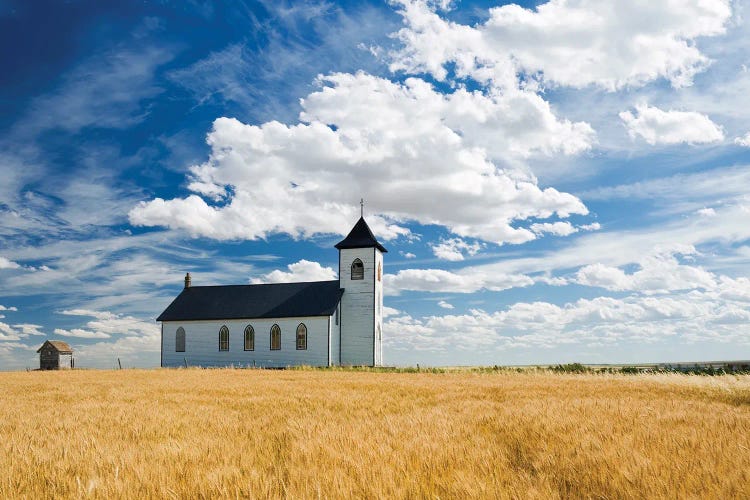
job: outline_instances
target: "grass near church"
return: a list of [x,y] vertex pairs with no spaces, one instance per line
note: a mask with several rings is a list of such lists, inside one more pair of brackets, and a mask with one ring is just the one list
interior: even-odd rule
[[609,498],[750,498],[750,376],[614,375],[494,372],[392,373],[345,371],[284,371],[191,369],[0,373],[0,498],[93,497],[144,497],[435,498],[549,498],[572,497]]

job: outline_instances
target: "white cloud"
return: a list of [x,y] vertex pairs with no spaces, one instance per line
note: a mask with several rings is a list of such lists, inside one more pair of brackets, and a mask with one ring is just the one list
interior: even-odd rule
[[7,341],[16,341],[22,338],[21,332],[14,328],[10,325],[0,321],[0,341],[4,342]]
[[[389,239],[410,234],[398,221],[409,221],[446,226],[453,234],[499,243],[521,243],[537,237],[529,230],[512,226],[516,220],[587,213],[586,207],[573,195],[538,186],[535,179],[512,169],[500,169],[486,153],[495,147],[495,155],[511,158],[536,151],[557,150],[578,140],[588,143],[591,132],[587,124],[565,124],[570,133],[548,133],[537,128],[536,119],[517,115],[501,97],[458,90],[452,94],[442,95],[422,80],[411,78],[402,84],[361,73],[330,75],[320,80],[324,87],[302,100],[301,124],[289,126],[273,121],[254,127],[229,118],[218,118],[207,140],[213,151],[208,162],[191,168],[190,191],[221,202],[213,206],[196,194],[171,200],[157,199],[139,204],[129,212],[130,223],[141,226],[166,226],[217,239],[257,239],[276,232],[299,237],[319,233],[347,233],[359,212],[354,201],[365,194],[371,227],[382,238]],[[554,117],[538,117],[543,124],[557,123]],[[474,138],[473,129],[483,129]]]
[[568,222],[559,221],[554,223],[535,223],[530,226],[531,230],[537,234],[549,233],[558,236],[567,236],[578,231],[578,229]]
[[89,339],[97,339],[110,338],[110,335],[106,333],[76,328],[68,330],[59,328],[54,328],[54,334],[62,336]]
[[578,227],[579,229],[585,231],[597,231],[601,229],[601,227],[600,223],[596,222],[593,223],[579,226]]
[[0,269],[17,269],[21,267],[20,265],[4,257],[0,256]]
[[[0,321],[0,341],[15,341],[23,339],[29,336],[44,335],[41,331],[42,326],[33,324],[18,324],[10,325]],[[15,307],[7,307],[0,305],[0,311],[16,312],[19,310]],[[0,320],[6,317],[4,315],[0,315]]]
[[386,274],[384,280],[386,295],[397,295],[402,291],[408,290],[441,293],[449,292],[454,293],[470,293],[483,290],[499,291],[517,287],[525,287],[534,284],[534,279],[524,275],[511,275],[495,273],[485,273],[479,268],[469,268],[456,272],[439,269],[410,269],[402,270],[395,274]]
[[704,217],[715,217],[716,215],[716,210],[713,208],[709,207],[707,208],[703,208],[696,211],[697,214]]
[[33,324],[24,323],[22,324],[16,324],[12,327],[20,331],[20,336],[41,336],[46,335],[41,331],[44,326]]
[[454,309],[454,306],[451,304],[443,300],[441,300],[438,302],[438,306],[444,309]]
[[147,359],[160,350],[161,327],[152,320],[143,320],[137,317],[90,309],[70,309],[60,313],[71,316],[91,317],[95,319],[86,322],[84,328],[54,329],[55,335],[84,339],[101,339],[94,344],[88,343],[74,346],[77,367],[116,367],[118,359],[122,358],[123,366],[153,366],[153,363],[158,363],[158,355],[151,360]]
[[699,267],[681,264],[675,255],[687,256],[697,254],[693,246],[678,246],[673,248],[659,249],[645,257],[639,263],[640,267],[638,271],[629,274],[616,267],[608,266],[598,263],[585,266],[577,272],[577,283],[590,286],[600,287],[614,291],[636,291],[648,294],[659,293],[665,293],[676,290],[712,289],[717,286],[716,277],[711,273]]
[[435,256],[442,260],[455,261],[464,261],[464,254],[471,256],[476,255],[482,247],[482,244],[478,242],[469,243],[459,238],[453,238],[442,240],[437,244],[432,246],[432,249]]
[[[431,316],[417,319],[407,315],[394,316],[384,324],[384,342],[389,349],[446,352],[461,350],[483,352],[490,350],[504,351],[520,348],[540,348],[551,349],[563,345],[586,346],[616,346],[631,342],[641,346],[667,341],[686,343],[698,342],[750,344],[750,280],[737,281],[725,277],[716,291],[676,293],[669,296],[635,295],[623,298],[599,297],[569,302],[561,306],[547,302],[516,303],[503,310],[491,313],[476,309],[462,315]],[[644,355],[642,361],[659,361]]]
[[632,2],[593,0],[550,1],[530,10],[513,4],[489,9],[487,20],[473,27],[444,20],[430,8],[430,3],[423,0],[398,0],[406,26],[396,34],[404,47],[393,53],[392,70],[403,70],[411,73],[428,72],[441,81],[448,77],[447,64],[453,63],[458,77],[468,77],[506,89],[517,86],[515,75],[518,71],[534,77],[539,72],[543,80],[556,84],[575,87],[594,85],[610,90],[643,85],[658,78],[667,78],[674,87],[690,86],[695,74],[704,70],[711,62],[697,47],[696,38],[722,34],[731,15],[730,3],[725,0],[695,0],[681,2],[678,7],[662,2]]
[[96,318],[100,320],[107,320],[112,319],[118,316],[108,311],[97,311],[85,309],[72,309],[70,310],[66,310],[60,311],[60,314],[74,316],[85,316],[92,317]]
[[65,336],[87,338],[109,338],[114,335],[141,337],[152,337],[160,332],[160,327],[152,321],[138,318],[128,315],[117,314],[107,311],[98,311],[86,309],[61,310],[62,315],[91,317],[95,319],[86,322],[86,329],[74,328],[69,330],[57,328],[54,333]]
[[412,259],[416,258],[416,255],[414,253],[408,252],[399,251],[399,254],[403,256],[404,258],[408,259]]
[[303,259],[287,266],[289,272],[285,272],[280,270],[275,270],[266,274],[259,278],[253,278],[249,281],[254,284],[265,283],[283,283],[298,282],[321,281],[333,280],[337,279],[337,272],[333,268],[327,267],[322,267],[319,263],[306,260]]
[[386,318],[392,316],[400,315],[403,313],[399,310],[391,307],[385,306],[383,306],[382,313],[383,317]]
[[750,132],[749,132],[744,135],[745,136],[735,138],[734,143],[740,146],[746,147],[750,147]]
[[628,184],[595,188],[581,194],[582,198],[589,200],[643,199],[665,200],[671,205],[676,204],[680,201],[699,200],[709,199],[714,200],[718,198],[733,197],[747,193],[746,185],[750,184],[750,166],[745,164],[729,167],[719,167],[705,171],[686,174],[682,173]]
[[664,111],[658,108],[645,105],[637,105],[635,115],[629,111],[620,112],[619,116],[628,128],[629,134],[632,138],[643,137],[650,145],[665,144],[676,144],[680,143],[699,144],[718,142],[724,140],[724,134],[722,128],[714,123],[705,115],[696,112],[674,111]]

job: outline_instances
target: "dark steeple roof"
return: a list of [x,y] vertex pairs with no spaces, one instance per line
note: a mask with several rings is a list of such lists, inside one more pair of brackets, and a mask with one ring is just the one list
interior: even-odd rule
[[364,248],[377,247],[381,252],[386,253],[387,251],[376,239],[365,221],[363,217],[361,217],[345,239],[334,246],[338,249]]
[[312,316],[330,316],[335,311],[343,293],[339,280],[331,281],[246,285],[212,286],[192,286],[183,290],[156,320],[159,321],[176,321],[199,320],[278,318]]

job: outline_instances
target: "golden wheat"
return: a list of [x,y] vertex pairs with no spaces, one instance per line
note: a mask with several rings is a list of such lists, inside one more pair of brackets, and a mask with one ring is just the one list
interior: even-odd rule
[[195,498],[219,497],[364,498],[623,498],[750,497],[750,376],[705,377],[673,375],[559,375],[541,372],[515,373],[370,373],[351,371],[200,370],[196,369],[1,373],[0,383],[0,497]]

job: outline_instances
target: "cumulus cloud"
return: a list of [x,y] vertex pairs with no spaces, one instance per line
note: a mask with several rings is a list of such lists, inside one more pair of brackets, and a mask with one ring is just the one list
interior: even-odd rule
[[[32,336],[45,335],[41,330],[42,326],[31,324],[17,324],[11,325],[0,321],[0,341],[6,342],[9,341],[17,341]],[[2,309],[0,305],[0,310],[17,311],[15,307]],[[4,316],[0,314],[0,319],[4,318]]]
[[664,111],[656,107],[645,105],[637,105],[635,115],[630,111],[622,111],[619,116],[627,127],[631,138],[642,137],[651,145],[664,144],[676,144],[680,143],[699,144],[718,142],[724,140],[724,134],[722,128],[714,123],[705,115],[696,112],[674,111]]
[[106,333],[82,329],[78,328],[74,328],[69,330],[59,328],[55,328],[53,334],[68,337],[72,337],[88,339],[99,339],[110,338],[110,335]]
[[[588,213],[580,199],[552,188],[539,188],[535,179],[512,168],[499,168],[496,162],[541,151],[559,151],[578,143],[587,148],[592,135],[589,125],[560,122],[550,115],[531,117],[503,97],[460,89],[451,94],[442,94],[421,79],[411,78],[402,84],[362,73],[330,75],[319,80],[323,87],[302,100],[301,123],[291,126],[272,121],[255,127],[229,118],[218,118],[207,139],[212,151],[208,162],[190,168],[192,194],[184,198],[143,202],[130,211],[130,223],[142,226],[166,226],[217,239],[258,239],[272,233],[286,233],[298,238],[317,233],[347,233],[358,213],[355,201],[363,193],[367,200],[368,222],[379,237],[386,240],[410,234],[400,220],[445,226],[456,235],[500,243],[521,243],[536,238],[534,232],[513,225],[517,220]],[[548,132],[539,127],[554,126]]]
[[477,242],[469,243],[459,238],[453,238],[440,241],[441,242],[431,247],[435,256],[442,260],[455,261],[461,261],[465,259],[464,254],[471,256],[476,255],[482,247],[482,244]]
[[397,295],[402,291],[418,291],[442,293],[448,292],[457,293],[470,293],[483,290],[499,291],[517,287],[525,287],[533,284],[534,280],[528,276],[516,274],[512,275],[497,273],[486,273],[476,268],[468,268],[457,272],[453,272],[440,269],[410,269],[402,270],[395,274],[385,274],[384,279],[386,294],[391,295]]
[[441,300],[438,302],[438,306],[444,309],[454,309],[454,306],[451,304],[443,300]]
[[116,314],[108,311],[99,311],[84,309],[61,310],[60,314],[71,316],[81,316],[95,318],[86,322],[85,328],[75,328],[68,330],[59,328],[55,329],[55,333],[64,336],[94,339],[100,339],[109,338],[114,335],[122,336],[151,337],[160,333],[160,327],[155,323],[127,315]]
[[507,350],[517,348],[552,348],[563,345],[614,346],[629,342],[647,344],[673,339],[688,343],[698,341],[721,342],[739,342],[746,345],[750,342],[750,280],[744,279],[739,280],[723,277],[717,289],[710,291],[693,291],[665,296],[634,295],[623,298],[600,297],[578,300],[560,305],[544,302],[518,302],[498,312],[472,310],[466,314],[415,318],[404,314],[390,318],[384,325],[384,341],[389,349],[449,352],[457,350]]
[[575,226],[565,220],[552,223],[535,223],[530,226],[530,228],[536,235],[551,234],[557,236],[567,236],[582,231],[596,231],[601,229],[601,225],[596,222],[589,224]]
[[[17,324],[11,325],[0,321],[0,340],[6,348],[10,345],[8,342],[21,340],[29,336],[44,335],[41,331],[42,326],[33,324]],[[0,311],[14,312],[18,311],[17,307],[0,305]],[[4,315],[0,314],[0,319],[5,319]]]
[[704,217],[715,217],[717,214],[715,209],[710,207],[706,207],[708,208],[703,208],[696,211],[697,214]]
[[13,325],[13,327],[19,331],[21,336],[41,336],[46,335],[42,331],[43,326],[34,324],[23,323]]
[[683,245],[658,250],[642,259],[639,264],[640,269],[632,273],[628,273],[617,267],[609,266],[598,263],[582,267],[577,273],[576,282],[583,285],[599,287],[614,291],[636,291],[648,294],[661,293],[677,290],[712,289],[717,286],[717,279],[713,274],[699,267],[681,264],[676,255],[688,256],[697,254],[695,248],[688,245]]
[[[58,328],[54,330],[55,335],[86,340],[96,340],[95,344],[89,342],[75,346],[76,356],[76,366],[85,367],[101,367],[112,366],[116,367],[118,359],[122,358],[122,365],[126,367],[128,362],[139,365],[143,365],[143,354],[157,353],[160,349],[161,327],[152,320],[143,320],[134,316],[118,314],[103,310],[81,309],[62,310],[59,314],[94,318],[85,322],[82,328]],[[152,361],[158,363],[158,355]]]
[[414,253],[408,252],[399,251],[399,254],[403,256],[404,258],[408,259],[412,259],[416,258],[416,255]]
[[555,0],[539,5],[534,11],[512,4],[489,9],[487,20],[473,27],[445,20],[424,0],[396,0],[406,25],[396,35],[404,47],[392,53],[391,69],[411,72],[428,72],[440,80],[448,78],[448,64],[459,77],[468,77],[504,88],[516,87],[516,73],[521,72],[554,84],[576,87],[594,85],[609,90],[642,85],[658,78],[666,78],[675,87],[691,86],[694,75],[704,70],[711,62],[696,46],[696,38],[722,34],[732,13],[728,0],[694,0],[681,2],[679,8],[660,2],[623,2],[616,0]]
[[578,229],[568,222],[559,222],[561,221],[553,223],[536,223],[531,225],[531,230],[537,234],[549,233],[558,236],[566,236],[574,233],[578,231]]
[[596,222],[593,223],[579,226],[578,228],[581,230],[586,231],[597,231],[601,229],[601,227],[600,223]]
[[299,282],[320,281],[333,280],[337,279],[337,271],[330,267],[323,267],[318,263],[303,259],[287,266],[288,272],[277,270],[272,271],[258,278],[253,278],[249,281],[254,284],[267,283],[282,283]]
[[383,317],[386,318],[390,316],[400,315],[403,313],[399,310],[391,307],[385,306],[383,306],[382,313]]
[[20,265],[4,257],[0,256],[0,269],[16,269],[21,267]]
[[749,132],[744,135],[745,136],[735,138],[734,143],[740,146],[746,147],[750,147],[750,132]]

